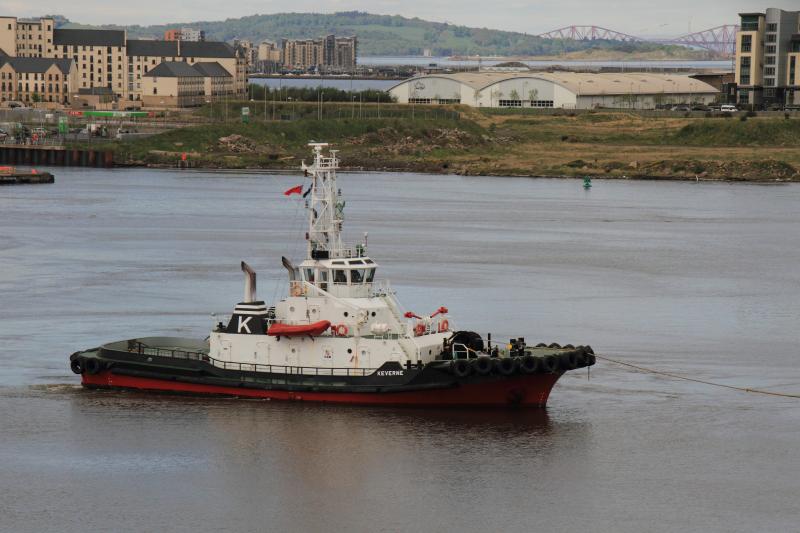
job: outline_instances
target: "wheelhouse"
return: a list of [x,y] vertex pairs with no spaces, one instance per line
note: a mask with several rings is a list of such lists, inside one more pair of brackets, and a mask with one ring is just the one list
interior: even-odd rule
[[306,260],[300,265],[298,274],[300,283],[304,289],[301,294],[310,295],[314,287],[337,297],[368,297],[371,293],[378,265],[368,257],[358,257],[354,258],[339,258],[324,260]]

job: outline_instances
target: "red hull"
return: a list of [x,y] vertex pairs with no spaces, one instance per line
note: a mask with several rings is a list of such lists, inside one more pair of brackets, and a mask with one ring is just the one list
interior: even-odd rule
[[277,400],[373,405],[444,406],[507,406],[511,405],[535,407],[545,407],[550,392],[561,374],[538,374],[517,376],[507,379],[476,384],[467,384],[454,388],[421,391],[374,393],[342,392],[299,392],[280,390],[265,390],[230,387],[118,375],[105,371],[94,375],[83,373],[82,384],[89,387],[134,389],[150,391],[162,391],[203,395],[218,395]]

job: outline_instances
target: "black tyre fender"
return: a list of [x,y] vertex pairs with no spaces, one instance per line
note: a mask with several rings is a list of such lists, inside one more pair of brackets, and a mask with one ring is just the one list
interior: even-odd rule
[[551,343],[548,347],[548,348],[555,349],[559,349],[562,347],[557,343]]
[[550,373],[554,373],[558,370],[559,366],[559,357],[556,355],[549,355],[542,358],[541,367],[544,372]]
[[575,350],[577,367],[580,368],[587,366],[588,360],[588,355],[582,347]]
[[70,361],[70,368],[72,372],[79,375],[83,373],[84,369],[81,359],[82,358],[75,358]]
[[545,343],[538,343],[536,346],[536,348],[546,348],[547,346],[547,344]]
[[506,376],[513,375],[517,371],[519,364],[517,358],[507,357],[502,357],[494,360],[495,371],[499,374]]
[[488,375],[492,370],[493,366],[492,359],[487,356],[480,356],[475,359],[471,360],[471,365],[476,374],[481,375]]
[[587,345],[584,348],[587,353],[594,355],[594,351],[591,346]]
[[87,358],[84,362],[84,368],[87,373],[92,374],[97,374],[102,370],[104,366],[102,362],[95,358]]
[[527,354],[520,359],[519,367],[521,372],[525,374],[531,374],[539,372],[541,368],[541,359],[529,354]]
[[571,370],[577,368],[578,362],[577,353],[574,351],[567,351],[569,352],[562,353],[559,358],[561,368],[565,370]]
[[471,365],[469,361],[465,359],[456,359],[451,362],[450,368],[453,374],[459,377],[467,377],[471,373],[472,369]]
[[591,366],[595,365],[596,361],[596,356],[593,354],[587,354],[587,366]]

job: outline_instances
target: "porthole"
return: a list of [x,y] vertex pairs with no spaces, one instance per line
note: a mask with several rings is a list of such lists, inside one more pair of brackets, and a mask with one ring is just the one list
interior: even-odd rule
[[375,317],[376,316],[376,312],[373,311],[371,314],[372,317]]
[[348,348],[347,351],[348,354],[352,354],[352,349]]
[[344,317],[348,317],[349,316],[348,312],[344,312],[343,315]]
[[290,312],[294,312],[295,310],[294,306],[290,306],[289,310]]

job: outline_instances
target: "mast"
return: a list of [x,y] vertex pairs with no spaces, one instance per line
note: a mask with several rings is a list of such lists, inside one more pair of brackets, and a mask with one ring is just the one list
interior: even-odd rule
[[322,258],[325,254],[331,258],[344,256],[344,251],[341,238],[344,202],[339,200],[339,192],[336,186],[336,172],[339,162],[336,156],[337,150],[330,150],[327,157],[322,154],[323,147],[328,147],[328,143],[308,143],[314,150],[314,160],[312,165],[302,164],[303,172],[312,179],[310,198],[307,202],[309,225],[307,240],[307,258],[312,259]]

